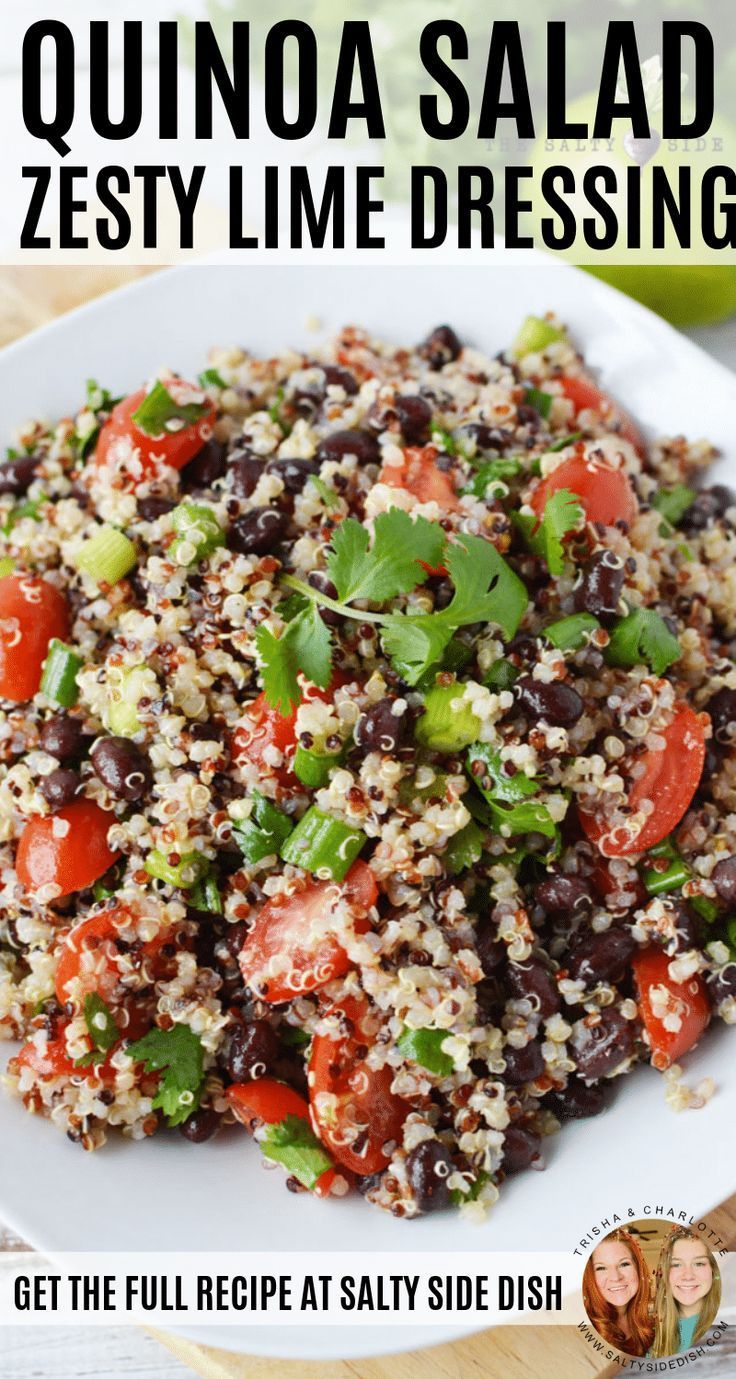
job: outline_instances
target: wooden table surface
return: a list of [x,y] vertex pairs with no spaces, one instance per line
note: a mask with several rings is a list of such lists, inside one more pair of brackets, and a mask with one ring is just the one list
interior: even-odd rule
[[[608,1379],[621,1368],[603,1363],[572,1327],[505,1327],[488,1330],[461,1342],[396,1356],[336,1363],[271,1361],[205,1348],[156,1331],[129,1326],[98,1328],[38,1326],[32,1329],[6,1328],[2,1333],[0,1371],[16,1379],[35,1379],[52,1374],[55,1379],[106,1379],[172,1379],[195,1372],[207,1379],[594,1379]],[[0,270],[0,345],[5,344],[85,300],[121,284],[145,269],[16,268]],[[711,1354],[688,1366],[687,1373],[699,1379],[726,1379],[736,1373],[736,1338],[724,1340]],[[736,325],[736,322],[691,334],[731,367],[736,363]],[[736,1195],[717,1212],[717,1228],[733,1249],[736,1245]],[[0,1249],[21,1248],[21,1243],[0,1225]]]

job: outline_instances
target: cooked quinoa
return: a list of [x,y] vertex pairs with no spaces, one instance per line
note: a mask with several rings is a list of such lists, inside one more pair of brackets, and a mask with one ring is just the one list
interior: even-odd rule
[[[562,1121],[600,1113],[619,1077],[644,1060],[666,1072],[667,1099],[676,1109],[702,1104],[712,1086],[688,1093],[678,1063],[712,1018],[736,1022],[736,662],[736,505],[723,487],[695,487],[714,450],[678,436],[645,443],[628,416],[595,387],[565,329],[551,316],[527,321],[514,348],[492,359],[440,326],[419,346],[398,348],[349,326],[324,353],[258,358],[240,349],[214,349],[197,387],[163,370],[138,396],[171,407],[157,438],[96,384],[76,416],[23,426],[0,479],[0,715],[0,1034],[25,1045],[9,1062],[5,1086],[87,1150],[102,1146],[111,1128],[135,1140],[172,1126],[196,1143],[240,1119],[287,1169],[287,1185],[340,1196],[354,1184],[371,1203],[404,1217],[455,1204],[469,1217],[484,1215],[508,1173],[543,1165],[543,1141]],[[62,680],[38,669],[34,694],[17,674],[27,632],[4,600],[16,596],[55,606]],[[382,541],[394,545],[384,586],[374,570]],[[346,596],[336,572],[369,570]],[[472,571],[497,571],[472,593]]]

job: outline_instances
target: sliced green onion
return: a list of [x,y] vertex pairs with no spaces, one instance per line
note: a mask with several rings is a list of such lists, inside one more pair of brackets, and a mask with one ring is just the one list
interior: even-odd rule
[[552,394],[545,392],[533,387],[525,389],[524,398],[524,403],[529,406],[533,407],[543,419],[548,418],[552,405],[554,399]]
[[193,425],[204,417],[212,405],[208,402],[198,403],[193,402],[182,405],[178,404],[163,382],[158,381],[146,396],[131,417],[132,422],[147,435],[157,437],[168,431],[179,429],[169,427],[172,421]]
[[448,1077],[454,1070],[454,1063],[451,1057],[442,1051],[442,1044],[451,1036],[447,1030],[429,1029],[413,1030],[405,1027],[397,1042],[397,1048],[404,1058],[421,1066],[441,1077]]
[[339,506],[340,498],[336,491],[328,486],[318,475],[309,475],[310,481],[316,490],[324,504],[329,510],[333,510]]
[[253,791],[254,802],[251,814],[248,818],[237,822],[234,828],[233,836],[241,851],[246,862],[251,866],[265,858],[278,855],[281,846],[289,836],[294,826],[292,819],[280,810],[258,791]]
[[512,345],[512,354],[518,359],[528,354],[541,352],[550,344],[567,339],[565,329],[535,315],[528,315],[522,324]]
[[283,861],[303,868],[317,875],[325,874],[338,882],[342,881],[367,841],[366,835],[360,830],[354,828],[312,805],[308,810],[281,847],[280,854]]
[[212,387],[217,387],[223,389],[227,387],[227,383],[216,368],[210,367],[199,374],[198,379],[200,386],[204,389]]
[[272,421],[279,426],[286,436],[290,435],[291,429],[289,423],[281,416],[281,407],[284,400],[285,394],[283,386],[276,390],[274,402],[268,407],[268,414]]
[[680,889],[683,884],[690,879],[692,874],[689,868],[682,858],[679,858],[663,871],[648,869],[642,873],[642,880],[649,894],[653,896],[676,889]]
[[4,578],[12,573],[16,567],[16,563],[14,559],[10,557],[2,557],[0,560],[0,578]]
[[515,682],[520,672],[514,665],[503,658],[499,658],[490,667],[483,680],[483,685],[497,692],[512,689]]
[[[642,881],[650,895],[656,895],[680,888],[693,877],[693,873],[680,854],[672,838],[668,837],[647,852],[649,857],[666,859],[670,863],[665,870],[659,871],[655,868],[645,868],[641,873]],[[707,923],[713,923],[720,913],[718,906],[707,897],[699,895],[685,897],[687,904]]]
[[136,564],[137,555],[135,545],[123,533],[111,526],[105,525],[84,542],[76,557],[77,568],[89,574],[97,584],[114,585],[130,571]]
[[432,440],[450,456],[454,456],[458,455],[459,451],[458,445],[451,433],[437,424],[432,422],[431,429],[431,434]]
[[330,771],[344,759],[345,749],[336,753],[323,753],[297,745],[292,766],[294,773],[301,782],[308,787],[314,789],[323,787],[329,779]]
[[94,883],[93,894],[95,901],[99,903],[112,897],[120,887],[122,878],[120,865],[116,864]]
[[672,526],[676,526],[691,506],[696,496],[696,490],[678,483],[673,489],[660,489],[651,499],[651,506],[660,512],[665,521]]
[[557,453],[561,451],[582,438],[582,432],[578,431],[567,435],[548,447],[548,453]]
[[732,917],[728,922],[726,926],[726,939],[731,952],[736,960],[736,917]]
[[545,628],[543,633],[544,637],[560,650],[577,650],[583,647],[586,643],[590,634],[600,627],[600,623],[593,615],[586,613],[579,613],[570,615],[551,624]]
[[34,521],[40,521],[39,511],[41,506],[48,501],[47,494],[42,494],[34,499],[29,499],[13,508],[2,529],[3,534],[10,535],[17,524],[24,518],[30,518]]
[[178,863],[172,865],[165,854],[158,849],[153,849],[145,859],[145,870],[153,878],[182,889],[189,889],[203,879],[209,868],[209,862],[201,853],[192,851],[181,855]]
[[471,493],[480,498],[485,498],[489,484],[500,483],[505,484],[507,479],[515,477],[522,469],[522,462],[517,457],[499,457],[480,464],[469,485],[463,490],[466,494]]
[[308,1032],[298,1027],[288,1024],[284,1024],[279,1028],[278,1033],[280,1040],[287,1048],[302,1049],[307,1047],[311,1041],[311,1037]]
[[83,659],[70,647],[54,637],[49,643],[48,652],[44,665],[40,686],[41,691],[51,700],[63,707],[72,707],[78,700],[77,675],[83,664]]
[[222,900],[217,882],[213,874],[209,872],[190,889],[189,903],[195,909],[212,914],[223,914]]
[[146,696],[150,688],[149,679],[146,666],[135,666],[122,672],[121,683],[118,690],[120,697],[115,699],[109,704],[106,716],[111,733],[117,736],[133,737],[140,729],[142,725],[138,716],[137,707],[140,699]]
[[481,726],[481,721],[464,698],[464,686],[458,682],[448,685],[436,685],[427,692],[424,700],[425,712],[416,724],[415,737],[417,742],[430,750],[451,753],[468,746],[477,739]]
[[713,923],[718,917],[720,913],[718,906],[711,900],[704,896],[697,895],[695,896],[687,897],[687,902],[704,921],[709,924]]
[[225,534],[211,509],[207,505],[190,502],[184,502],[174,509],[171,515],[177,538],[172,544],[170,552],[175,561],[182,564],[191,565],[197,563],[211,554],[214,549],[225,545]]

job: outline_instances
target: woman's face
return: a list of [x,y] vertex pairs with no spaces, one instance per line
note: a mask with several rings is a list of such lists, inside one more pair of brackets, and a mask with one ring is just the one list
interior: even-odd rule
[[622,1242],[608,1241],[597,1246],[593,1253],[593,1265],[594,1277],[599,1291],[603,1299],[618,1309],[625,1309],[636,1294],[639,1286],[639,1275],[635,1260],[628,1246]]
[[679,1240],[674,1244],[669,1272],[669,1282],[671,1291],[683,1315],[691,1315],[699,1309],[700,1302],[708,1293],[712,1285],[713,1275],[711,1264],[707,1253],[698,1240]]

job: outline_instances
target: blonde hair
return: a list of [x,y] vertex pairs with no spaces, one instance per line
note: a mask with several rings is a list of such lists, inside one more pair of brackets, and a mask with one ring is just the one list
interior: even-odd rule
[[617,1309],[602,1297],[595,1276],[594,1251],[587,1260],[583,1277],[583,1301],[590,1321],[600,1336],[626,1354],[637,1356],[645,1355],[652,1341],[654,1326],[650,1314],[650,1298],[651,1284],[650,1273],[638,1242],[627,1230],[620,1228],[605,1237],[601,1244],[615,1241],[623,1245],[629,1252],[638,1272],[638,1290],[627,1307],[627,1318],[631,1334],[626,1334],[621,1327]]
[[655,1331],[654,1342],[650,1353],[653,1358],[661,1358],[677,1354],[680,1348],[679,1327],[680,1314],[679,1307],[671,1291],[669,1276],[675,1244],[683,1240],[690,1240],[699,1244],[708,1258],[712,1269],[712,1285],[702,1301],[692,1341],[693,1345],[703,1337],[715,1321],[721,1301],[721,1282],[719,1269],[711,1250],[696,1233],[681,1227],[677,1227],[670,1232],[661,1249],[656,1273],[657,1283],[655,1302]]

